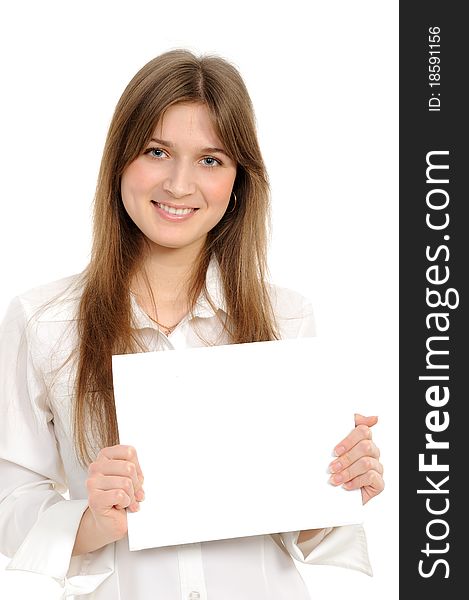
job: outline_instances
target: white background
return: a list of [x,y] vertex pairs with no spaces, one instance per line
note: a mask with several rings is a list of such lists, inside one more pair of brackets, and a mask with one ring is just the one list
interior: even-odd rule
[[[387,486],[385,492],[365,506],[365,522],[374,577],[345,569],[296,563],[314,598],[398,598],[397,548],[398,296],[398,234],[397,157],[398,127],[397,44],[398,3],[389,1],[299,1],[260,3],[244,0],[233,3],[181,1],[168,2],[107,0],[75,2],[19,0],[0,12],[0,48],[2,78],[0,163],[2,167],[0,241],[1,270],[0,313],[13,296],[34,286],[81,271],[89,259],[91,205],[104,139],[115,105],[127,82],[141,66],[159,53],[180,46],[199,52],[214,52],[235,63],[243,76],[255,106],[260,142],[272,183],[273,229],[270,257],[272,281],[297,290],[313,300],[319,335],[341,342],[353,339],[357,351],[349,358],[363,374],[363,390],[373,390],[374,403],[360,402],[361,390],[356,390],[357,411],[381,417],[373,435],[381,449]],[[0,597],[12,600],[33,596],[37,600],[57,598],[57,587],[35,575],[0,571]],[[8,562],[0,557],[0,568]]]

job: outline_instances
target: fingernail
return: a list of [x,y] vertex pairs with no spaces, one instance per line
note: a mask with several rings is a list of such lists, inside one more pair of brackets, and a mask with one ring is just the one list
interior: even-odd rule
[[343,446],[337,446],[334,450],[336,456],[339,456],[345,453],[345,447]]
[[141,489],[137,492],[136,492],[135,496],[138,501],[143,501],[145,498],[145,494],[143,489]]
[[340,461],[334,461],[336,462],[332,462],[329,466],[329,469],[331,473],[334,473],[341,470],[342,469],[342,465]]
[[344,483],[342,487],[346,489],[350,489],[352,487],[352,483],[351,482],[348,482]]
[[329,482],[334,484],[336,485],[342,482],[343,480],[343,476],[339,474],[335,474],[330,477]]

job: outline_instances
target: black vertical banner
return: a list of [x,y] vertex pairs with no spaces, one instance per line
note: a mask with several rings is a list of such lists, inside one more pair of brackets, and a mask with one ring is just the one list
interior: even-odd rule
[[465,533],[467,529],[466,468],[461,458],[469,455],[465,441],[469,439],[469,417],[465,417],[468,395],[465,379],[469,379],[469,362],[465,340],[468,336],[467,298],[469,221],[467,206],[469,198],[464,181],[469,170],[469,158],[466,146],[468,135],[468,103],[466,97],[469,52],[467,20],[461,15],[465,3],[428,1],[419,3],[400,2],[400,357],[400,594],[402,598],[449,599],[467,596],[466,574],[463,568],[466,554]]

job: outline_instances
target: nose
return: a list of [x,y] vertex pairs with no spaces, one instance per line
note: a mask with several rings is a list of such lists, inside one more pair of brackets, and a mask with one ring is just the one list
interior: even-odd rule
[[177,198],[183,197],[194,193],[196,189],[196,185],[194,179],[191,167],[190,165],[180,163],[176,165],[176,161],[172,166],[163,184],[163,189],[174,197]]

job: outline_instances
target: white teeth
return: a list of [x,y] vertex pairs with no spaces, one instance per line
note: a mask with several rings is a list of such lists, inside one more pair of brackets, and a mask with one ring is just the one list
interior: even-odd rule
[[158,207],[170,214],[177,215],[185,215],[190,213],[194,211],[196,209],[188,209],[190,208],[182,209],[178,209],[159,203],[157,203]]

